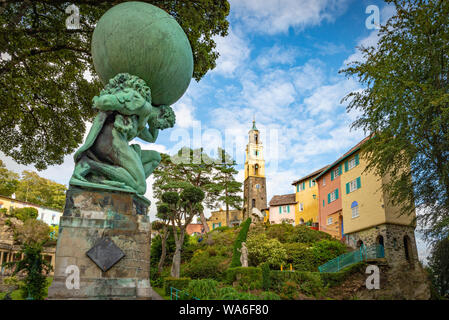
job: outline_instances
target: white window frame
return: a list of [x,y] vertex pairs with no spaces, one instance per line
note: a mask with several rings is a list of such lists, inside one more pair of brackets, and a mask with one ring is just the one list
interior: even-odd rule
[[326,184],[325,177],[323,177],[323,181],[322,185],[325,186]]
[[337,168],[336,168],[333,170],[334,174],[334,179],[339,176],[340,176],[340,171],[338,166]]
[[353,158],[348,161],[348,170],[350,170],[354,168],[355,166],[356,168],[356,160],[354,156]]
[[329,225],[333,224],[333,218],[332,217],[328,217],[327,220],[327,225]]
[[287,213],[287,206],[282,206],[282,211],[283,213]]
[[353,206],[355,207],[351,208],[352,212],[352,218],[356,218],[359,217],[359,209],[358,207],[360,206],[356,205],[358,206]]
[[304,211],[304,204],[303,203],[299,203],[299,210],[300,212]]
[[304,188],[303,190],[303,186],[302,183],[299,183],[299,188],[298,189],[300,193],[302,191],[306,189]]
[[330,193],[330,203],[338,199],[336,199],[336,194],[335,189],[334,191]]
[[356,190],[357,190],[357,179],[355,179],[349,182],[349,191],[350,193]]

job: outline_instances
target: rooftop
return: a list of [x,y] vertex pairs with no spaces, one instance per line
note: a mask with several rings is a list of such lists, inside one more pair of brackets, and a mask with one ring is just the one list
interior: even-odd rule
[[269,204],[271,206],[277,206],[291,204],[296,204],[296,198],[294,192],[293,194],[279,195],[274,195],[271,200]]
[[300,179],[293,182],[292,185],[295,185],[307,179],[315,176],[321,174],[324,170],[328,169],[329,165],[326,166],[309,174],[305,176]]

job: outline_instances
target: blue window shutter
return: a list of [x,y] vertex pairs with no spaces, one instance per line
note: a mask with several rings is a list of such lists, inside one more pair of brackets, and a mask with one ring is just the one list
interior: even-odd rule
[[343,174],[342,173],[342,165],[340,164],[338,168],[339,172],[339,175]]
[[361,188],[361,178],[359,177],[356,179],[357,183],[357,189]]
[[349,194],[350,192],[350,183],[346,183],[346,194]]
[[355,156],[355,164],[356,166],[359,165],[359,156],[357,153]]
[[330,202],[330,192],[328,195],[328,205]]
[[334,172],[335,171],[331,170],[331,181],[334,180]]
[[221,221],[219,224],[219,227],[221,227]]
[[289,214],[290,210],[290,205],[288,205],[287,207],[287,211]]
[[303,190],[305,190],[305,182],[303,182]]
[[297,192],[299,192],[299,184],[296,185]]
[[348,161],[345,161],[344,164],[345,172],[349,171],[348,170]]
[[312,185],[311,184],[312,180],[309,180],[309,186],[311,189]]
[[282,213],[282,207],[280,205],[279,209],[279,213]]
[[338,189],[335,190],[336,199],[338,199]]
[[325,200],[323,200],[323,207],[325,207]]

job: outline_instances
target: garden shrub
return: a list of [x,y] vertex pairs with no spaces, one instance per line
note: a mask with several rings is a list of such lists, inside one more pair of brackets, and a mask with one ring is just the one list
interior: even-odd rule
[[211,279],[201,279],[199,280],[191,280],[186,290],[189,296],[197,298],[201,300],[212,300],[217,299],[219,290],[218,285],[220,284],[216,281]]
[[331,240],[332,236],[324,232],[315,230],[303,225],[299,225],[295,226],[292,232],[289,236],[289,238],[287,242],[293,242],[306,243],[311,244],[324,239],[327,240]]
[[291,224],[287,223],[283,223],[279,224],[275,224],[268,226],[266,230],[266,234],[268,238],[274,238],[278,240],[282,243],[284,243],[288,242],[291,238],[294,231],[294,227]]
[[228,268],[230,260],[229,256],[222,255],[220,254],[224,252],[219,251],[215,248],[211,247],[206,249],[205,251],[201,250],[195,252],[189,263],[185,267],[184,271],[186,275],[193,279],[209,278],[210,279],[221,280],[224,271]]
[[321,296],[325,293],[325,287],[323,282],[318,272],[309,272],[287,271],[276,271],[270,271],[272,284],[272,288],[279,293],[289,299],[293,299],[295,297],[290,292],[296,290],[308,295]]
[[173,287],[179,290],[183,290],[188,287],[190,282],[192,281],[191,279],[186,277],[182,278],[179,278],[168,277],[164,278],[164,288],[166,295],[170,295],[170,287]]
[[265,291],[260,294],[260,298],[263,300],[281,300],[281,297],[275,293],[270,291]]
[[315,258],[315,262],[317,265],[317,267],[337,257],[342,254],[347,252],[346,246],[339,241],[331,240],[322,240],[317,242],[313,246],[313,253]]
[[284,243],[283,246],[287,253],[287,259],[286,264],[292,264],[292,266],[295,271],[316,271],[319,265],[316,263],[314,254],[311,247],[307,244],[301,243]]
[[[235,288],[229,287],[223,287],[218,290],[218,293],[216,299],[219,300],[258,300],[261,299],[257,296],[249,293],[237,291]],[[268,300],[276,300],[274,299],[265,299]]]
[[320,276],[322,280],[324,285],[329,287],[333,287],[337,286],[341,284],[351,275],[359,272],[364,274],[365,270],[366,264],[365,262],[359,262],[359,263],[349,266],[345,268],[338,272],[326,273],[320,273]]
[[251,219],[249,218],[248,218],[241,224],[241,228],[236,240],[235,240],[233,248],[233,254],[231,263],[231,267],[236,267],[241,266],[240,257],[241,253],[240,252],[242,242],[246,242],[248,231],[251,223]]
[[276,269],[280,268],[281,265],[285,265],[287,258],[287,252],[282,245],[277,239],[268,239],[265,234],[251,234],[247,241],[248,255],[249,261],[251,265],[258,266],[265,262],[269,264],[271,268]]
[[226,269],[226,274],[225,278],[227,284],[233,284],[234,280],[238,282],[238,288],[242,290],[247,290],[260,289],[262,286],[262,269],[255,267],[237,267],[233,268]]
[[268,290],[270,289],[271,285],[270,270],[269,265],[268,263],[264,263],[263,265],[262,263],[262,288],[267,291]]

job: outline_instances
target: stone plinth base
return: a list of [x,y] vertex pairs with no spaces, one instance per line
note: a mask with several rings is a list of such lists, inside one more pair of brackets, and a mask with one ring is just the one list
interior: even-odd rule
[[[65,210],[60,222],[53,283],[49,289],[49,299],[151,299],[151,291],[149,279],[150,259],[150,222],[147,212],[149,201],[130,193],[98,190],[92,189],[88,190],[71,186],[67,192]],[[86,254],[101,239],[110,239],[124,253],[124,257],[105,272]],[[100,254],[109,258],[110,253],[100,251]],[[77,270],[79,270],[79,288],[77,288]]]

